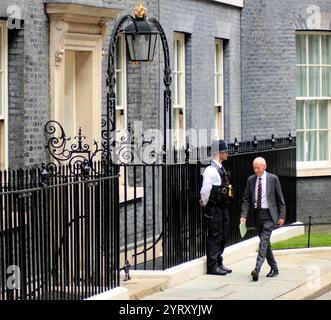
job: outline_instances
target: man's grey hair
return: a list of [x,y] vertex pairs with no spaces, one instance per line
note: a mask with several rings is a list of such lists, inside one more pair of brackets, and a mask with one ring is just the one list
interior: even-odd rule
[[266,160],[262,157],[258,157],[254,159],[253,164],[258,164],[267,166],[266,165]]

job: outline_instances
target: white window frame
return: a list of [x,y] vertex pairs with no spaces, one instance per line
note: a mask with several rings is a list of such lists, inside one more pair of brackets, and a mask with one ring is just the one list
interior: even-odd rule
[[[306,64],[296,64],[296,68],[299,67],[320,67],[320,96],[309,96],[309,74],[307,71],[307,96],[297,96],[295,101],[301,101],[318,100],[316,101],[327,100],[328,102],[328,141],[329,145],[328,160],[324,161],[297,161],[297,176],[301,177],[310,176],[316,176],[331,175],[331,97],[324,96],[322,95],[323,89],[322,67],[331,67],[331,65],[322,64],[322,60],[321,35],[327,35],[331,36],[331,32],[320,32],[300,31],[295,33],[297,35],[306,35]],[[309,64],[309,54],[308,39],[308,35],[318,35],[320,38],[319,42],[320,48],[320,59],[319,64]],[[297,129],[297,132],[315,131],[310,129]],[[316,131],[323,131],[324,129],[317,128]],[[307,142],[305,140],[305,145]],[[304,115],[305,118],[305,112]]]
[[2,62],[1,60],[2,69],[0,69],[0,75],[2,84],[0,90],[1,90],[0,121],[3,122],[4,136],[4,147],[0,146],[1,147],[0,152],[4,152],[4,156],[2,156],[3,161],[2,165],[0,169],[8,169],[8,36],[7,21],[0,20],[0,31],[2,35],[2,42],[0,47],[2,51],[1,56]]
[[[119,141],[122,139],[127,139],[127,89],[127,64],[126,45],[125,38],[124,34],[120,34],[118,38],[116,46],[115,75],[115,87],[116,99],[115,103],[116,117],[116,140]],[[125,182],[124,177],[124,166],[120,166],[120,202],[124,202],[124,186]],[[120,80],[122,83],[120,95],[122,104],[120,105],[117,104],[118,95],[117,94],[117,86]],[[128,183],[128,175],[126,181],[128,188],[127,200],[132,199],[133,192],[131,188]],[[124,117],[123,123],[120,127],[119,117]],[[121,60],[119,61],[122,68],[118,68],[117,59]],[[120,47],[120,51],[118,50],[117,45]]]
[[[123,113],[124,117],[124,127],[119,128],[116,123],[116,129],[127,129],[127,62],[126,47],[125,38],[123,34],[122,34],[118,37],[119,45],[121,46],[121,50],[122,54],[118,58],[121,59],[121,63],[123,67],[122,69],[118,69],[118,66],[116,65],[116,77],[115,89],[115,91],[117,95],[117,91],[116,87],[118,80],[119,80],[118,75],[120,75],[120,80],[122,81],[122,85],[121,96],[122,105],[117,105],[117,98],[116,101],[116,111],[120,111]],[[115,53],[118,54],[118,52]]]
[[[224,139],[224,70],[223,66],[224,60],[223,39],[215,39],[214,48],[214,107],[215,129],[215,138],[220,139]],[[217,47],[221,48],[218,55]],[[217,64],[220,67],[217,70]],[[218,97],[218,92],[219,94],[219,100]],[[219,82],[217,81],[219,78]]]
[[[177,113],[182,115],[183,125],[182,129],[182,136],[177,128],[179,128],[179,117],[177,117],[177,121],[174,125],[176,144],[175,146],[177,149],[182,148],[186,145],[185,144],[186,116],[185,105],[186,98],[185,87],[185,77],[186,79],[185,68],[185,34],[183,33],[175,32],[173,38],[173,113],[178,112]],[[177,56],[177,40],[182,48],[180,57],[181,61],[182,70],[178,70],[177,65],[178,67]],[[177,83],[179,74],[181,75],[180,79],[181,83],[181,92],[177,93]],[[177,95],[180,97],[181,104],[175,104]]]

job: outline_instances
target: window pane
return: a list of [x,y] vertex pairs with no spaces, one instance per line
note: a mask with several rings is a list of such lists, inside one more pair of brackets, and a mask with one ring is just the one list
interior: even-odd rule
[[[3,25],[0,24],[0,117],[4,117],[4,112],[3,108],[4,108],[3,104],[3,100],[2,93],[3,92],[2,88],[4,84],[3,81],[3,76],[4,76],[2,71],[3,69],[3,46]],[[1,127],[0,128],[0,168],[1,166],[1,152],[3,152],[3,150],[1,147]],[[0,124],[1,125],[1,122]]]
[[177,105],[178,103],[178,93],[177,89],[178,75],[176,72],[174,75],[173,89],[174,99],[174,104]]
[[173,128],[174,130],[178,130],[178,109],[176,108],[177,109],[173,109]]
[[3,43],[3,38],[2,34],[3,30],[2,28],[3,28],[1,24],[0,27],[0,71],[1,71],[3,67],[2,64],[2,58],[3,60],[2,55],[3,45],[2,41]]
[[215,81],[214,85],[215,83],[215,87],[214,90],[215,88],[214,102],[216,106],[218,102],[218,78],[219,77],[215,76]]
[[121,92],[123,91],[122,88],[123,85],[122,72],[116,72],[116,106],[122,106],[123,97],[122,96],[123,93]]
[[319,41],[320,37],[319,35],[308,35],[308,39],[309,55],[309,64],[319,64],[320,62],[320,45]]
[[328,132],[326,131],[321,131],[323,132],[319,132],[319,160],[323,161],[324,160],[328,160]]
[[322,35],[321,42],[322,40],[322,62],[323,64],[327,64],[331,65],[331,36],[329,35]]
[[297,96],[302,97],[307,96],[307,68],[305,67],[297,67],[296,71],[296,86]]
[[304,101],[297,101],[297,110],[296,114],[297,122],[297,129],[304,129]]
[[297,146],[297,161],[302,161],[306,160],[304,158],[304,132],[297,132],[296,142]]
[[177,69],[178,71],[182,71],[182,46],[180,41],[179,40],[175,41],[177,42]]
[[221,102],[221,80],[220,76],[216,76],[216,104],[220,104]]
[[1,71],[0,73],[0,117],[3,117],[4,115],[3,109],[3,105],[2,100],[3,102],[2,93],[2,84],[3,86],[2,79],[3,75]]
[[116,44],[116,68],[118,69],[122,69],[123,65],[123,51],[122,42],[123,40],[120,36]]
[[307,149],[308,147],[307,160],[310,161],[317,161],[317,132],[307,132]]
[[327,129],[328,127],[328,106],[327,108],[328,101],[319,101],[319,129]]
[[322,96],[331,96],[331,67],[323,67],[322,74],[323,89]]
[[121,110],[117,110],[116,113],[116,130],[123,129],[125,129],[125,116],[123,111]]
[[299,64],[306,64],[306,35],[297,35],[296,38],[296,63]]
[[177,75],[178,78],[177,83],[177,101],[178,105],[182,105],[182,77],[183,75],[181,73]]
[[317,129],[317,101],[315,100],[313,101],[307,101],[305,111],[306,109],[306,129]]
[[309,96],[315,97],[316,96],[320,96],[320,67],[310,67],[309,70]]
[[216,72],[219,73],[220,71],[220,45],[218,44],[216,44]]

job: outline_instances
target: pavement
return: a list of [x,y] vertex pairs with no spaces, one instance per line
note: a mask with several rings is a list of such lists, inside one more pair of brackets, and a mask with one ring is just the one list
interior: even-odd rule
[[331,300],[331,291],[330,291],[326,293],[321,296],[318,297],[314,300]]
[[275,257],[279,267],[280,275],[274,278],[267,278],[266,275],[270,269],[265,261],[260,273],[259,281],[255,282],[251,280],[250,272],[255,267],[256,253],[251,254],[246,258],[240,261],[226,266],[231,268],[233,272],[225,276],[203,275],[197,277],[178,286],[166,289],[160,283],[157,291],[152,294],[135,294],[135,297],[142,300],[243,300],[295,300],[312,299],[331,300],[331,248],[316,248],[306,250],[274,250]]

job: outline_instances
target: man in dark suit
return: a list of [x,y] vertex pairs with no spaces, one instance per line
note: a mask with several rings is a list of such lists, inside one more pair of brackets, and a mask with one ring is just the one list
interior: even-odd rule
[[256,173],[248,178],[242,204],[240,222],[245,222],[249,211],[254,211],[255,217],[255,227],[258,233],[260,239],[259,252],[257,257],[255,269],[251,273],[253,281],[257,281],[261,267],[266,258],[271,268],[270,272],[267,275],[267,277],[274,277],[279,274],[279,270],[271,249],[270,238],[273,230],[278,226],[283,226],[285,219],[285,204],[279,179],[276,175],[266,172],[266,162],[264,158],[258,157],[253,162],[253,170]]

